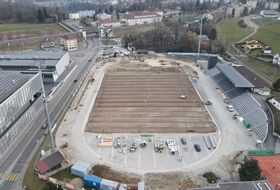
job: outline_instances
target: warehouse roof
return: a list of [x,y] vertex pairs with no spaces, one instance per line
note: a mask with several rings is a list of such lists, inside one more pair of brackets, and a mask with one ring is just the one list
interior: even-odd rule
[[43,51],[34,51],[14,52],[0,52],[0,65],[2,66],[7,65],[12,66],[10,65],[21,66],[36,66],[39,60],[44,60],[47,65],[50,66],[55,66],[58,62],[67,52],[51,52],[45,51],[41,50]]
[[256,87],[244,77],[232,67],[227,65],[221,64],[217,64],[216,66],[228,79],[235,87],[240,87],[247,88]]

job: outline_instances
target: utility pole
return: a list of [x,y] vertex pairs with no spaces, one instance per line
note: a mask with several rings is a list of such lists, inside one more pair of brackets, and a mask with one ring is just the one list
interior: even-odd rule
[[198,51],[198,56],[199,58],[200,50],[201,41],[202,29],[202,21],[204,17],[204,14],[201,19],[199,20],[201,20],[200,27],[200,33],[199,38]]
[[45,60],[38,60],[38,66],[41,83],[42,91],[42,98],[44,106],[46,118],[48,126],[48,131],[50,139],[51,148],[51,152],[53,153],[55,152],[55,148],[52,134],[51,124],[50,120],[49,115],[47,104],[45,93],[45,91],[43,81],[41,69],[42,65],[44,67],[46,67],[45,62]]

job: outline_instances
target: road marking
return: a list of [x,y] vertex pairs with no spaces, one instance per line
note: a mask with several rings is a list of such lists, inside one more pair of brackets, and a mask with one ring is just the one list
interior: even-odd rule
[[6,179],[6,181],[16,181],[20,174],[21,173],[10,173]]
[[[112,147],[112,148],[111,161],[113,161],[114,149],[114,147]],[[99,147],[99,149],[100,149],[100,148]]]
[[[139,166],[138,164],[140,170],[140,155],[141,157],[140,152],[140,145],[139,147],[139,153],[138,158],[138,162]],[[141,140],[139,135],[139,138],[138,136],[140,142],[141,144]]]

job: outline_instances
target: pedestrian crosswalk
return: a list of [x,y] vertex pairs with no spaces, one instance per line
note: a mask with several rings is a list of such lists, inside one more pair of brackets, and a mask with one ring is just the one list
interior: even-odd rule
[[17,179],[20,175],[20,173],[10,173],[6,179],[6,181],[16,181]]

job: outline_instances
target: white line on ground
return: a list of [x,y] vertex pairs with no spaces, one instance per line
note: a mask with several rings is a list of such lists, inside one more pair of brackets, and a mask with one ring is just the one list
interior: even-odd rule
[[[139,148],[138,161],[138,166],[140,170],[140,148]],[[141,142],[140,135],[139,137],[139,141]]]
[[125,163],[124,167],[126,168],[127,164],[127,152],[125,155]]
[[112,147],[112,148],[111,161],[113,161],[114,149],[114,147]]
[[[155,151],[153,149],[153,153],[154,165],[154,169],[156,169],[155,155]],[[152,136],[152,144],[154,144],[154,138]]]
[[100,146],[98,149],[98,156],[100,153]]

